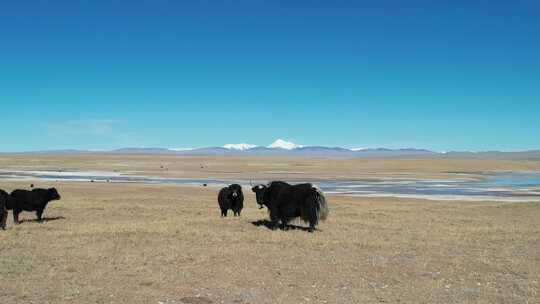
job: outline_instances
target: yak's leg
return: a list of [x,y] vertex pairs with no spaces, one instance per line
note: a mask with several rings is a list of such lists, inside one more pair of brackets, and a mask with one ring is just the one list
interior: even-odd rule
[[303,219],[309,223],[309,226],[308,231],[312,233],[313,232],[315,231],[315,228],[318,223],[317,210],[318,208],[317,197],[309,197],[304,203],[304,205],[301,212],[303,213]]
[[289,218],[288,218],[284,216],[282,216],[281,219],[281,228],[286,231],[290,228],[288,224],[289,224]]
[[279,224],[279,218],[280,220],[279,212],[277,209],[273,208],[268,210],[270,210],[270,220],[271,222],[270,227],[272,230],[276,230],[278,228]]
[[225,210],[222,210],[222,217],[227,217],[228,210],[227,209],[223,209]]
[[13,208],[13,213],[14,223],[16,224],[20,224],[19,219],[19,213],[22,211],[14,209]]
[[308,230],[311,234],[312,233],[315,231],[315,223],[311,221],[310,221]]
[[36,211],[37,220],[40,222],[42,221],[42,215],[44,210],[42,209]]
[[315,226],[317,225],[318,221],[315,207],[314,207],[310,209],[307,215],[308,219],[309,225],[308,231],[312,233],[315,231]]

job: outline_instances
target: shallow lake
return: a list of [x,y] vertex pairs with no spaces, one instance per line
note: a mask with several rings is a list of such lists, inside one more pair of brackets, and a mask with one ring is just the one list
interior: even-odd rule
[[[389,179],[343,180],[338,181],[322,180],[312,182],[327,193],[366,197],[404,197],[443,200],[462,200],[481,201],[485,200],[502,201],[540,201],[540,172],[508,172],[504,173],[487,173],[465,174],[455,173],[451,178],[439,179],[393,178]],[[31,180],[99,182],[127,183],[165,184],[222,186],[226,184],[235,183],[248,187],[251,182],[244,180],[196,179],[176,178],[169,178],[129,175],[116,172],[94,171],[34,171],[0,170],[0,180]]]

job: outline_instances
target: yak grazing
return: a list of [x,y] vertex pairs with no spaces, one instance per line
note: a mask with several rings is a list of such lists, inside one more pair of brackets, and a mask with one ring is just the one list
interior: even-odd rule
[[293,185],[279,181],[275,181],[265,185],[256,185],[251,189],[256,195],[256,200],[262,210],[265,205],[268,209],[272,226],[270,227],[273,229],[277,228],[280,220],[284,230],[288,229],[288,224],[292,219],[300,217],[304,222],[309,223],[309,232],[313,232],[320,219],[325,221],[329,212],[326,200],[323,194],[319,189],[308,183]]
[[6,192],[0,189],[0,229],[1,229],[5,230],[8,213],[7,208],[8,204],[11,204],[11,196]]
[[234,216],[239,216],[243,208],[243,204],[244,198],[241,186],[237,184],[233,184],[223,188],[219,192],[218,197],[218,201],[221,212],[221,216],[226,217],[229,209],[233,209]]
[[41,221],[43,212],[49,202],[54,200],[58,200],[61,198],[59,194],[55,188],[43,189],[37,188],[30,191],[26,190],[14,190],[11,194],[12,199],[12,203],[7,205],[7,209],[13,209],[14,222],[19,225],[19,220],[18,215],[23,211],[35,211],[37,216],[38,221]]

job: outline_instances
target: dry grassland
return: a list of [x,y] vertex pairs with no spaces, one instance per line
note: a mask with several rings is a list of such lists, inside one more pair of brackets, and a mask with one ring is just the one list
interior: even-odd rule
[[[320,231],[310,234],[301,229],[286,231],[274,231],[252,224],[267,217],[266,211],[257,209],[253,196],[246,188],[246,206],[241,217],[220,218],[216,200],[217,189],[209,187],[92,183],[36,183],[40,187],[55,186],[63,196],[62,200],[51,203],[44,215],[48,220],[42,223],[34,222],[35,214],[22,213],[23,223],[15,227],[10,213],[7,231],[0,231],[0,303],[185,303],[473,303],[540,303],[540,203],[444,202],[386,198],[373,199],[329,196],[331,211],[329,220],[320,225]],[[122,161],[130,165],[126,168],[154,175],[221,177],[246,175],[275,176],[271,171],[302,171],[304,176],[359,176],[371,171],[412,173],[438,175],[447,171],[524,169],[539,169],[539,164],[534,162],[450,163],[431,161],[361,161],[252,158],[243,161],[235,158],[196,158],[185,160],[166,157],[146,161],[139,156],[103,158],[94,156],[86,158],[38,158],[32,159],[1,157],[0,164],[3,168],[23,165],[101,170],[120,170]],[[2,181],[0,189],[28,188],[28,183]],[[159,163],[170,169],[163,172]],[[281,177],[296,175],[282,172]]]

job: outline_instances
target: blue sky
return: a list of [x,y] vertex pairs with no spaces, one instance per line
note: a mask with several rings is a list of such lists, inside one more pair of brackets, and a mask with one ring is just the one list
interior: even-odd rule
[[17,151],[71,148],[82,149],[108,149],[131,146],[156,147],[200,147],[242,142],[267,145],[279,137],[302,144],[354,147],[414,147],[438,150],[519,150],[540,148],[540,6],[538,1],[235,1],[70,1],[0,1],[0,67],[1,151]]

